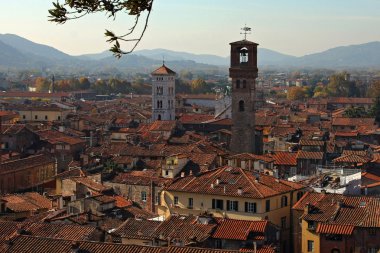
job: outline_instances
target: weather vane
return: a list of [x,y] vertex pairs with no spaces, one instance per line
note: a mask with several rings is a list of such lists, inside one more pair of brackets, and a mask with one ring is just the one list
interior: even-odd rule
[[244,40],[246,40],[246,38],[247,34],[251,34],[251,28],[246,26],[246,25],[245,23],[245,27],[241,28],[242,31],[244,31],[239,34],[244,34]]

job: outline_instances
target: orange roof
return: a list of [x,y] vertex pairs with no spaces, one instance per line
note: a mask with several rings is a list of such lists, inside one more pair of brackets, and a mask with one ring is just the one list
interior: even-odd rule
[[364,125],[365,127],[365,125],[369,126],[370,125],[374,125],[375,121],[375,118],[346,118],[341,117],[337,118],[334,118],[332,122],[332,125],[335,126],[356,126],[356,127]]
[[176,73],[167,67],[166,67],[164,63],[162,66],[155,70],[150,74],[154,75],[175,75]]
[[333,159],[333,162],[338,163],[367,163],[371,160],[370,159],[360,156],[359,156],[355,154],[351,154],[347,155],[344,155],[337,158]]
[[249,234],[252,232],[257,233],[264,234],[267,227],[268,221],[247,221],[243,220],[223,219],[216,219],[218,224],[212,237],[217,239],[240,240],[244,241],[248,239]]
[[346,235],[350,235],[353,233],[354,227],[353,225],[348,225],[330,224],[324,224],[320,223],[317,228],[316,231],[317,233],[326,234],[335,234]]
[[373,98],[369,98],[349,97],[334,97],[329,100],[328,103],[335,104],[372,104],[374,103],[374,99]]
[[[178,178],[170,185],[166,189],[169,191],[175,191],[193,193],[215,195],[249,198],[260,199],[304,188],[304,186],[300,184],[279,179],[263,174],[255,175],[251,172],[240,168],[226,166],[213,170],[212,170],[195,175]],[[216,183],[218,178],[219,183]]]
[[273,156],[273,157],[275,160],[274,165],[280,165],[295,166],[297,165],[296,156],[297,158],[297,153],[283,152],[276,152]]
[[214,116],[213,115],[205,114],[184,114],[180,117],[179,121],[183,124],[198,124],[202,123],[206,121],[213,120],[214,118]]
[[297,155],[297,159],[309,159],[322,160],[323,158],[323,154],[324,156],[323,152],[312,152],[300,150],[301,151],[298,151]]
[[116,207],[121,208],[127,207],[132,205],[133,203],[132,201],[125,199],[125,198],[118,195],[117,195],[113,197],[116,200],[115,205]]

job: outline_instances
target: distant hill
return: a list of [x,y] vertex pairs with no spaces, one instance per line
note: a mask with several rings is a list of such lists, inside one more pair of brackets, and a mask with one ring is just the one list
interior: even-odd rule
[[[46,45],[35,43],[19,36],[11,34],[0,34],[0,67],[5,68],[16,68],[23,69],[27,68],[58,69],[67,71],[88,72],[106,72],[112,69],[124,72],[134,71],[135,72],[149,72],[160,65],[164,56],[167,65],[172,66],[177,72],[183,69],[196,70],[217,70],[226,71],[229,64],[229,57],[224,57],[208,54],[196,54],[185,52],[181,52],[164,49],[138,50],[131,54],[123,57],[119,60],[115,59],[109,51],[105,51],[97,54],[87,54],[79,56],[72,56]],[[258,54],[259,67],[268,66],[286,68],[290,67],[305,68],[366,68],[371,67],[380,68],[380,42],[371,42],[364,44],[332,48],[323,52],[297,57],[280,53],[275,51],[259,47]]]
[[361,68],[366,67],[380,67],[380,42],[376,41],[363,44],[337,47],[327,50],[323,52],[307,55],[297,58],[293,65],[298,66],[313,67],[322,66],[327,68],[344,67],[357,67]]
[[41,44],[38,44],[26,39],[16,35],[12,34],[0,34],[0,41],[16,49],[21,52],[26,54],[33,55],[53,60],[67,60],[71,59],[72,56],[71,56],[60,51],[52,47]]

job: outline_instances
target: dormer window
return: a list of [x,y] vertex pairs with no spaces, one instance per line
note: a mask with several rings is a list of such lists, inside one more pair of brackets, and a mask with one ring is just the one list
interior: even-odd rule
[[248,62],[248,49],[246,47],[242,47],[244,48],[241,48],[239,53],[240,57],[240,63],[243,64]]

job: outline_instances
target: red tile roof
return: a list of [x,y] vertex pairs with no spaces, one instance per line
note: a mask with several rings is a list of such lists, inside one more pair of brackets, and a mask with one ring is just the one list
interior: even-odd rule
[[316,233],[327,234],[334,234],[347,235],[351,235],[353,232],[355,227],[352,225],[348,225],[330,224],[325,224],[321,223],[317,225]]
[[55,160],[51,155],[41,154],[37,154],[39,155],[35,155],[20,159],[7,161],[1,164],[0,175],[3,173],[7,173],[11,171],[23,170],[29,168],[33,168],[39,166],[50,164],[55,164]]
[[184,114],[180,117],[179,121],[183,124],[200,124],[207,121],[215,119],[213,115],[205,114]]
[[331,125],[336,126],[373,126],[375,122],[375,119],[373,118],[345,118],[342,117],[338,118],[334,118]]
[[334,159],[333,160],[334,163],[360,163],[365,164],[363,163],[368,163],[371,159],[361,156],[354,154],[351,154],[347,155],[343,155]]
[[152,72],[151,75],[176,75],[176,73],[172,70],[167,67],[163,64],[163,65]]
[[176,121],[155,121],[150,125],[149,130],[150,131],[173,131],[176,126]]
[[29,193],[19,194],[11,194],[0,196],[0,200],[2,200],[6,202],[6,208],[14,212],[37,211],[47,209],[51,209],[52,207],[52,203],[50,200],[39,194],[34,192],[27,192]]
[[273,155],[274,161],[275,159],[274,165],[279,165],[292,166],[296,166],[297,164],[297,159],[296,161],[297,155],[297,153],[283,152],[277,152]]
[[[293,209],[305,212],[302,217],[306,220],[320,222],[324,224],[351,225],[357,227],[373,227],[380,228],[380,214],[378,211],[380,207],[380,199],[375,197],[361,196],[345,196],[340,194],[322,193],[307,192],[293,207]],[[308,209],[308,212],[304,211]]]
[[247,241],[250,233],[261,234],[263,237],[269,221],[246,221],[242,220],[222,219],[216,219],[218,225],[213,233],[212,237],[217,239],[236,240]]
[[372,98],[368,98],[350,97],[335,97],[328,100],[328,103],[335,104],[372,104],[374,103],[374,99]]
[[[259,174],[259,177],[255,177],[252,172],[244,170],[240,168],[235,168],[226,166],[199,174],[176,179],[170,186],[166,187],[166,190],[171,191],[189,192],[201,194],[219,195],[260,199],[288,192],[297,189],[305,188],[300,184],[274,178],[274,177],[262,174]],[[237,192],[240,187],[242,193]],[[216,184],[217,179],[219,179],[220,183]]]
[[98,192],[102,192],[106,191],[110,189],[111,188],[103,185],[103,184],[96,182],[89,178],[85,177],[75,177],[77,178],[72,178],[70,179],[80,184],[82,184],[91,189]]
[[299,152],[298,150],[297,157],[295,158],[300,159],[308,159],[321,160],[323,159],[324,153],[322,152],[313,152],[300,150]]

